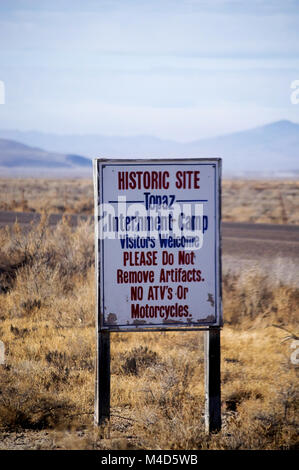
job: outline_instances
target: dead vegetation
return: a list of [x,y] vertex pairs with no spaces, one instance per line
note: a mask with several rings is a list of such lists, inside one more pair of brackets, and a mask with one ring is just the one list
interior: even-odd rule
[[[261,223],[288,224],[299,224],[299,182],[295,180],[224,180],[222,186],[223,208],[223,221]],[[1,196],[0,211],[10,211],[48,213],[68,213],[93,214],[93,188],[92,181],[87,179],[52,179],[18,179],[0,178],[0,190]]]
[[222,185],[223,207],[223,216],[225,221],[259,223],[288,224],[299,224],[299,182],[295,180],[291,181],[279,180],[224,180]]
[[[0,257],[4,261],[0,275],[1,292],[0,297],[0,338],[5,346],[5,363],[0,366],[0,432],[3,436],[2,447],[14,448],[15,444],[8,438],[18,432],[33,439],[31,448],[184,449],[297,449],[298,415],[298,366],[291,361],[293,338],[297,338],[296,321],[298,314],[299,289],[281,283],[273,285],[271,279],[258,272],[245,271],[240,276],[227,273],[224,277],[224,312],[225,324],[222,335],[222,400],[223,428],[221,433],[208,437],[204,432],[204,387],[203,332],[184,332],[113,333],[111,344],[111,424],[104,430],[106,439],[100,439],[93,427],[95,343],[94,304],[93,228],[87,221],[72,229],[64,219],[56,228],[50,228],[45,218],[26,235],[16,224],[11,230],[1,229]],[[44,440],[35,445],[33,436],[40,436],[50,432]]]
[[93,187],[91,179],[40,179],[28,178],[24,179],[8,178],[0,178],[0,190],[1,196],[0,207],[0,211],[32,212],[43,213],[66,213],[89,214],[93,213]]

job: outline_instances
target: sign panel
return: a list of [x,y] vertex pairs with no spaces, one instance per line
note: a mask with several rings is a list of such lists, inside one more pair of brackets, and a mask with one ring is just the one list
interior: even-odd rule
[[96,253],[98,313],[98,326],[100,330],[134,330],[172,328],[201,328],[222,325],[220,246],[220,215],[221,159],[155,160],[111,160],[95,159],[94,166],[96,221]]

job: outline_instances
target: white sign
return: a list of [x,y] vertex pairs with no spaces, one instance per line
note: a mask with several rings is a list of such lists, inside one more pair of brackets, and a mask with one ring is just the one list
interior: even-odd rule
[[163,160],[109,160],[95,159],[94,164],[96,219],[96,256],[99,329],[120,330],[175,328],[201,328],[209,326],[221,326],[222,320],[220,256],[220,205],[221,159]]

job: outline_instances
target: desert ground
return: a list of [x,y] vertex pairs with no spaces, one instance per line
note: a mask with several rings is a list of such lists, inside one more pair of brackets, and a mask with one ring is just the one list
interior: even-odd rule
[[[270,259],[277,270],[264,269],[263,257],[259,257],[252,263],[238,263],[238,256],[223,256],[223,273],[224,327],[221,334],[222,350],[221,365],[223,426],[220,433],[206,435],[204,428],[204,378],[203,331],[178,332],[111,333],[111,422],[100,429],[95,429],[93,422],[94,400],[95,324],[94,233],[92,224],[88,219],[72,227],[64,217],[56,226],[49,225],[47,217],[51,213],[72,213],[91,214],[93,209],[93,182],[86,180],[67,180],[0,179],[0,211],[38,212],[43,214],[40,223],[25,232],[19,224],[0,228],[0,338],[5,348],[5,361],[0,367],[0,449],[294,449],[298,449],[298,361],[299,337],[297,325],[299,305],[299,287],[295,281],[298,269],[296,260],[290,256]],[[299,225],[299,183],[295,181],[245,181],[232,180],[223,182],[223,221]]]

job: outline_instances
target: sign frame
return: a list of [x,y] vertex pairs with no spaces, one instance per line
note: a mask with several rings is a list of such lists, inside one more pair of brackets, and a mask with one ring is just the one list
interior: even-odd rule
[[[199,330],[206,331],[211,327],[223,327],[222,297],[222,268],[221,257],[222,253],[221,232],[221,192],[222,170],[222,158],[181,158],[173,159],[169,158],[153,159],[138,158],[130,159],[108,158],[97,158],[93,160],[95,220],[95,253],[96,297],[96,319],[98,331],[125,332],[166,331],[186,331]],[[201,165],[205,164],[212,165],[215,169],[215,248],[215,302],[216,306],[215,313],[215,321],[211,322],[205,321],[188,324],[163,323],[163,325],[147,324],[140,324],[124,326],[105,324],[104,319],[103,279],[104,273],[102,268],[103,262],[104,240],[99,240],[99,213],[98,209],[100,204],[105,203],[103,199],[103,168],[110,165],[125,166],[152,165],[180,165]]]

